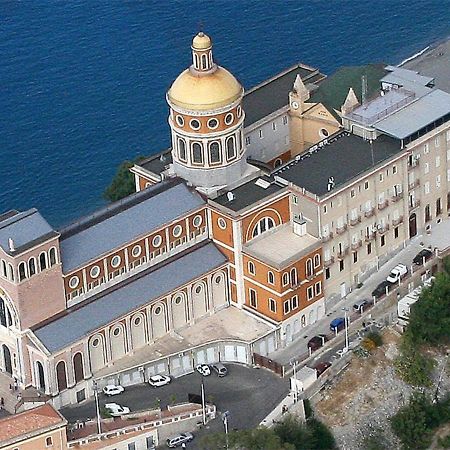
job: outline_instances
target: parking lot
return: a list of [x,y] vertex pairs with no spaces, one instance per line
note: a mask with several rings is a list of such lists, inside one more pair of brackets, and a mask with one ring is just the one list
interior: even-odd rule
[[[157,399],[161,399],[161,407],[165,408],[168,404],[187,402],[188,393],[200,394],[202,377],[204,382],[206,399],[216,405],[218,412],[229,411],[229,429],[242,429],[257,426],[272,409],[287,395],[289,387],[288,380],[283,379],[264,369],[255,369],[236,364],[226,364],[228,371],[228,375],[220,378],[214,373],[207,377],[203,377],[198,373],[192,373],[173,380],[170,384],[162,387],[153,388],[147,383],[127,387],[122,394],[107,398],[102,392],[99,396],[100,405],[113,402],[129,407],[132,412],[142,410],[155,408],[157,404]],[[95,417],[95,401],[90,401],[77,406],[64,408],[60,412],[72,423],[76,421]],[[206,428],[195,434],[197,435],[223,430],[223,425],[220,419],[216,419]],[[195,441],[188,446],[195,449]]]

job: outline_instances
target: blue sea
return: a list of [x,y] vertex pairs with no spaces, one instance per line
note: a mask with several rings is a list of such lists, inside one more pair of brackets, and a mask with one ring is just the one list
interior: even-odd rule
[[0,211],[37,207],[52,225],[60,226],[101,206],[104,202],[101,196],[122,161],[140,155],[150,155],[169,146],[165,93],[177,74],[190,64],[190,42],[200,25],[213,38],[215,59],[234,73],[247,89],[299,61],[319,68],[329,75],[340,66],[382,61],[395,64],[425,47],[450,35],[450,0],[409,1],[383,0],[374,1],[348,0],[223,1],[31,0],[0,0]]

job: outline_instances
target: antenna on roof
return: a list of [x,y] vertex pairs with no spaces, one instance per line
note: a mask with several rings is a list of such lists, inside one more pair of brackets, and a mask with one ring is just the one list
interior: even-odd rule
[[235,197],[234,193],[230,191],[231,192],[227,192],[227,198],[229,202],[233,201],[235,198]]
[[365,105],[367,100],[368,87],[367,82],[367,77],[368,76],[364,75],[362,77],[362,105]]
[[328,193],[330,191],[334,188],[335,184],[335,181],[333,176],[331,176],[328,178],[327,189]]

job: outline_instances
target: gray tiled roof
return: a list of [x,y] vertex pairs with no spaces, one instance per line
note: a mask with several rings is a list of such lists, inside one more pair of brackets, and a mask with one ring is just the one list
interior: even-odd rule
[[101,255],[120,247],[161,226],[182,216],[204,204],[204,201],[197,192],[191,190],[179,180],[174,181],[170,180],[148,188],[92,215],[78,224],[73,225],[62,231],[61,238],[61,254],[63,271],[67,273],[85,264]]
[[10,254],[9,247],[9,238],[13,239],[14,245],[16,252],[25,247],[32,242],[36,242],[40,239],[56,234],[52,227],[47,222],[35,208],[22,212],[13,212],[2,215],[5,219],[0,222],[0,247],[6,252]]
[[96,300],[78,308],[33,331],[37,337],[50,352],[58,351],[88,335],[97,329],[162,296],[172,292],[181,286],[224,264],[228,260],[212,243],[208,243],[152,271],[141,273],[117,289],[100,295]]
[[350,135],[341,131],[339,134],[329,138],[330,143],[320,148],[315,152],[307,153],[299,160],[290,162],[276,170],[273,174],[282,178],[319,196],[327,194],[327,186],[329,177],[334,177],[335,189],[382,162],[388,159],[400,151],[400,141],[383,135],[372,141],[372,145],[367,141],[355,135]]

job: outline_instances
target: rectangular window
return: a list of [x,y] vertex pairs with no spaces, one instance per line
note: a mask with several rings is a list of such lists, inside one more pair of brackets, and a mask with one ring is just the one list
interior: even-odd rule
[[428,143],[424,145],[424,153],[427,154],[429,153],[429,147]]
[[275,121],[274,123],[273,121],[272,126],[273,131],[276,131],[277,128],[276,123]]
[[449,129],[446,133],[446,140],[449,141],[450,141],[450,131]]
[[330,268],[326,268],[325,271],[325,278],[328,279],[330,278]]
[[429,173],[429,163],[425,163],[424,166],[424,173],[427,174]]
[[439,167],[440,165],[440,156],[436,156],[436,167]]
[[384,246],[385,244],[385,237],[386,236],[382,235],[380,241],[380,246]]
[[353,252],[353,263],[357,263],[358,259],[358,254],[357,252]]
[[436,187],[439,188],[440,188],[441,184],[441,177],[439,174],[436,178]]
[[369,189],[369,181],[365,181],[364,185],[364,189],[367,190]]
[[131,442],[133,443],[129,443],[128,446],[128,450],[136,450],[136,447],[135,442]]
[[436,136],[435,139],[435,147],[439,147],[440,143],[440,136]]
[[251,143],[251,138],[250,136],[246,136],[245,139],[245,143],[246,145],[250,145]]
[[339,269],[341,273],[344,269],[344,260],[340,260],[339,263]]
[[395,164],[392,168],[392,173],[395,174],[397,173],[397,168]]
[[283,308],[284,314],[288,314],[290,311],[290,302],[291,301],[287,300],[283,303]]
[[319,283],[316,283],[314,287],[315,293],[316,296],[320,295],[322,292],[321,282],[317,282]]
[[261,128],[259,131],[259,138],[262,139],[263,137],[263,132]]
[[292,198],[293,198],[293,202],[294,204],[298,204],[298,197],[295,195],[293,195]]
[[425,194],[429,194],[430,192],[430,184],[427,180],[427,182],[425,182],[424,187],[424,192]]
[[287,116],[283,116],[282,122],[283,120],[283,125],[287,125],[288,121],[288,117]]
[[323,205],[323,213],[326,214],[327,212],[327,205]]
[[396,240],[399,236],[399,227],[395,227],[394,230],[394,237]]
[[274,299],[270,298],[269,297],[268,303],[269,301],[269,309],[270,311],[275,313],[276,311],[276,303]]
[[450,149],[448,150],[447,151],[447,160],[450,161]]
[[367,245],[367,253],[368,255],[372,253],[372,245],[373,244],[369,243]]
[[383,178],[384,180],[383,175],[381,172],[379,175],[379,181],[382,182],[383,182]]
[[311,300],[314,296],[314,291],[313,286],[309,286],[307,289],[307,300]]
[[297,307],[298,309],[298,295],[294,295],[292,298],[292,310],[296,309]]
[[257,292],[253,289],[249,288],[250,306],[254,308],[257,308]]
[[350,195],[352,198],[355,197],[355,191],[356,190],[352,189],[351,188]]

